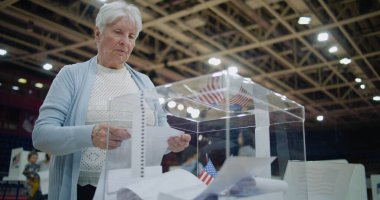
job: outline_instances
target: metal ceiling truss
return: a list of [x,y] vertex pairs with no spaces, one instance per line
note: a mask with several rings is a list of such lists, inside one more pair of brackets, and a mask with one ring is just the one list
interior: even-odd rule
[[[254,81],[304,105],[306,109],[307,124],[314,125],[316,115],[321,114],[325,115],[329,124],[347,124],[380,121],[380,103],[372,101],[372,96],[380,94],[379,40],[380,32],[380,10],[376,1],[371,1],[373,6],[367,8],[353,0],[321,0],[315,1],[307,0],[183,0],[138,0],[130,2],[140,6],[143,18],[143,30],[139,37],[135,50],[129,61],[135,68],[148,73],[158,85],[218,71],[234,65],[239,67],[239,72],[242,76],[249,77]],[[22,69],[32,70],[37,74],[49,74],[54,76],[63,65],[84,61],[96,54],[96,48],[92,34],[94,20],[101,3],[95,0],[69,1],[47,0],[33,0],[27,1],[8,0],[0,2],[0,48],[7,48],[10,55],[0,59],[0,65],[12,64]],[[316,42],[316,35],[322,31],[330,32],[330,39],[326,42]],[[213,56],[221,58],[224,64],[214,67],[207,64],[207,60]],[[311,16],[312,24],[300,26],[297,22],[300,16]],[[40,66],[46,62],[50,62],[55,66],[53,72],[44,72]],[[354,81],[356,77],[361,77],[366,85],[366,90],[360,89]],[[334,54],[329,53],[328,49],[333,43],[340,49]],[[350,58],[352,62],[347,65],[340,64],[339,60],[344,57]]]

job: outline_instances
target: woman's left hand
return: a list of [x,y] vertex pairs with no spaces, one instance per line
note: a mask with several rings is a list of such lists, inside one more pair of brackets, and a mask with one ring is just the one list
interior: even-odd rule
[[183,134],[179,136],[175,136],[169,137],[168,141],[168,149],[172,151],[173,152],[178,152],[182,151],[187,147],[189,146],[189,143],[191,139],[191,136],[188,134]]

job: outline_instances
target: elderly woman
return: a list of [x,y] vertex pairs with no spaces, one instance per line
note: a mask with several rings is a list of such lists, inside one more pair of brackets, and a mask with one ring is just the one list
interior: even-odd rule
[[[95,122],[106,121],[103,116],[107,116],[107,99],[114,97],[128,94],[155,87],[147,76],[132,69],[126,63],[135,45],[136,40],[142,28],[141,16],[137,7],[121,1],[106,4],[101,7],[96,18],[96,24],[94,35],[98,51],[98,55],[83,63],[79,63],[63,67],[55,78],[40,110],[40,114],[33,131],[33,145],[38,149],[52,154],[49,182],[49,199],[60,199],[64,200],[71,199],[92,199],[96,188],[100,173],[105,161],[105,148],[108,141],[108,149],[118,148],[124,140],[130,139],[130,134],[127,130],[118,128],[105,123],[96,124]],[[181,151],[188,146],[190,139],[188,134],[168,138],[168,149],[174,152]],[[160,109],[148,114],[148,124],[159,126],[167,125],[165,114]],[[106,140],[109,128],[109,141]]]

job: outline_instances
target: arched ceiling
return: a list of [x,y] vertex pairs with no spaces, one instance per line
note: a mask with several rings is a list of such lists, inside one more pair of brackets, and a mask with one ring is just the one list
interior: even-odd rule
[[[320,114],[325,114],[326,123],[348,125],[380,122],[380,103],[372,100],[374,95],[380,95],[380,14],[379,1],[375,0],[360,1],[356,0],[137,0],[129,2],[140,7],[143,18],[143,30],[139,37],[135,50],[128,63],[138,70],[148,73],[157,85],[181,80],[225,69],[231,65],[238,66],[240,74],[305,106],[307,123],[316,124],[315,117]],[[102,3],[97,0],[2,0],[0,4],[0,48],[6,49],[8,53],[0,59],[0,82],[3,90],[15,83],[19,77],[25,74],[36,82],[49,83],[63,65],[84,61],[96,55],[96,49],[92,34],[95,17]],[[206,62],[211,56],[221,57],[223,64],[216,67],[211,66]],[[317,42],[316,37],[319,32],[329,32],[329,39],[325,42]],[[300,16],[310,16],[312,22],[308,25],[301,25],[297,23]],[[54,66],[52,71],[44,71],[41,66],[48,61]],[[365,89],[360,89],[359,84],[353,80],[358,77],[362,78]],[[340,64],[340,58],[350,58],[352,62],[348,65]],[[334,45],[338,47],[337,53],[329,53],[328,48]]]

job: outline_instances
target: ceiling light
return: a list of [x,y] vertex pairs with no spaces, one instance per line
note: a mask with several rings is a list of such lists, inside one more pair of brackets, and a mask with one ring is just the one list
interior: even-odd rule
[[342,64],[346,65],[350,63],[351,63],[351,59],[347,58],[344,58],[340,60],[339,63]]
[[19,87],[17,86],[12,86],[12,89],[17,91],[18,89],[19,91]]
[[333,47],[330,47],[328,51],[331,53],[333,53],[337,52],[338,48],[335,46],[331,46]]
[[298,24],[303,25],[305,25],[310,24],[311,20],[311,19],[312,18],[303,16],[299,18],[298,23]]
[[239,69],[235,66],[232,66],[228,67],[228,73],[231,74],[237,74],[238,70]]
[[212,65],[216,66],[220,64],[221,64],[221,60],[218,58],[213,57],[209,59],[208,62],[211,66]]
[[8,53],[7,52],[7,51],[3,49],[0,49],[0,55],[3,56]]
[[50,70],[54,67],[49,63],[47,63],[43,65],[43,69],[48,70]]
[[23,84],[27,83],[27,79],[23,78],[20,78],[19,77],[18,82]]
[[190,114],[191,114],[194,109],[195,108],[189,107],[185,110]]
[[184,105],[183,104],[179,104],[177,107],[178,110],[182,111],[184,109]]
[[203,137],[204,136],[200,134],[198,137],[198,140],[201,141],[202,141]]
[[361,83],[362,81],[362,79],[360,78],[355,78],[355,82],[357,83]]
[[380,96],[374,96],[373,99],[375,101],[380,101]]
[[190,114],[192,118],[198,118],[200,115],[200,110],[198,109],[193,109],[191,113]]
[[323,121],[324,120],[324,116],[323,115],[319,115],[316,117],[317,121]]
[[361,84],[360,87],[361,89],[365,89],[366,87],[366,85],[365,84]]
[[169,101],[168,104],[169,109],[170,108],[174,108],[176,106],[176,102],[174,101]]
[[34,87],[35,86],[37,88],[43,88],[43,84],[41,83],[35,83]]
[[327,41],[328,39],[328,33],[324,32],[323,33],[319,33],[317,37],[318,41]]

